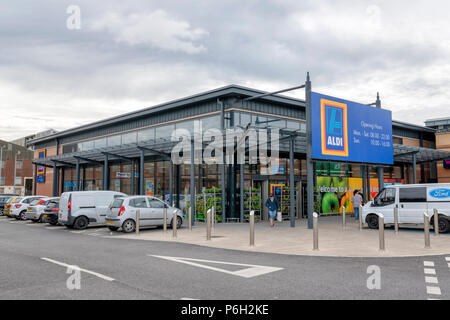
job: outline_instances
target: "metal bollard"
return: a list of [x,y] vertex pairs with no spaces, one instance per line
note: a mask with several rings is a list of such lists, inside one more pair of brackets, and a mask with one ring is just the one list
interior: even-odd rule
[[172,217],[172,224],[173,234],[173,238],[176,238],[177,236],[177,215],[175,212]]
[[167,208],[164,208],[164,221],[163,228],[165,234],[167,231]]
[[380,214],[379,217],[379,247],[380,251],[384,251],[385,249],[385,243],[384,226],[384,215]]
[[363,228],[362,216],[362,212],[363,208],[362,205],[359,205],[359,230],[361,231]]
[[140,210],[136,210],[136,221],[135,225],[136,233],[138,236],[140,233]]
[[429,224],[429,217],[425,211],[424,214],[424,230],[425,244],[425,248],[430,248],[430,241]]
[[192,205],[189,209],[189,215],[188,224],[189,230],[192,230]]
[[398,234],[398,230],[399,226],[398,221],[398,207],[397,205],[394,209],[394,224],[395,234]]
[[207,240],[211,240],[211,213],[212,209],[209,209],[206,214],[206,238]]
[[216,210],[214,205],[212,208],[212,230],[214,230],[215,223],[216,217]]
[[313,250],[319,250],[319,246],[318,229],[318,215],[315,211],[313,214]]
[[439,220],[438,211],[437,209],[433,209],[434,221],[434,232],[435,236],[438,236],[439,234]]
[[342,228],[345,229],[346,223],[345,210],[345,206],[343,206],[342,209]]
[[254,246],[255,244],[255,215],[253,210],[251,211],[250,212],[250,246]]

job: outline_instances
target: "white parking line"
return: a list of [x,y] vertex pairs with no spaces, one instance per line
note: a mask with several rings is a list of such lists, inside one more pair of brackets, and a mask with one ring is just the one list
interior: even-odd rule
[[62,226],[54,226],[50,227],[45,227],[46,229],[53,230],[57,230],[66,229],[66,227]]
[[81,230],[79,231],[69,231],[72,233],[76,234],[80,234],[86,232],[86,230]]
[[[439,286],[437,286],[438,282],[438,280],[437,276],[425,276],[425,283],[428,284],[435,284],[434,286],[428,285],[426,285],[426,291],[428,296],[428,300],[434,300],[436,296],[440,296],[441,294],[441,290]],[[425,275],[436,275],[435,264],[433,261],[424,261],[424,271]],[[434,296],[435,297],[430,297],[430,295]]]
[[[116,280],[112,278],[96,272],[80,268],[78,269],[81,271],[90,274],[107,281],[113,281]],[[61,262],[51,259],[43,257],[41,257],[42,260],[59,265],[68,268],[73,268],[77,266],[70,265],[62,262]]]
[[450,257],[446,257],[445,260],[449,262],[450,262]]
[[431,268],[424,268],[424,273],[427,274],[436,275],[436,273],[435,269]]

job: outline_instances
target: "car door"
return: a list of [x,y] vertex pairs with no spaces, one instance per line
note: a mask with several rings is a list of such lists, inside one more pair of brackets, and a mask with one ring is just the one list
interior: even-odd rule
[[426,187],[415,186],[413,187],[403,187],[399,188],[399,219],[401,223],[408,223],[419,224],[424,222],[424,212],[427,212],[427,206]]
[[146,199],[146,197],[142,196],[144,197],[137,197],[129,200],[129,206],[133,209],[129,212],[132,214],[133,218],[135,218],[136,213],[139,209],[140,218],[139,220],[140,222],[140,226],[147,226],[152,224],[152,219],[151,210]]
[[164,209],[166,205],[161,201],[158,199],[150,197],[147,197],[151,211],[152,221],[154,225],[162,225],[163,223],[164,213]]

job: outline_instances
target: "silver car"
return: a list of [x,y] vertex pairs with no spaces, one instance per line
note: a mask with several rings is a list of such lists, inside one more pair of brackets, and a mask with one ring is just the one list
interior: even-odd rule
[[164,224],[164,209],[167,208],[167,225],[171,227],[173,222],[174,215],[177,215],[177,228],[181,227],[185,218],[183,212],[179,209],[171,207],[162,201],[154,197],[146,196],[131,196],[125,197],[116,198],[110,206],[110,213],[107,214],[106,219],[106,224],[110,230],[117,231],[120,227],[124,233],[134,232],[136,229],[136,214],[138,209],[140,212],[140,227],[161,226]]
[[55,198],[43,199],[37,199],[31,202],[27,209],[25,216],[27,220],[30,220],[34,222],[44,222],[43,215],[45,207],[46,207],[51,200],[56,200],[60,198],[56,197]]
[[26,196],[24,197],[19,198],[11,205],[11,210],[9,214],[11,217],[15,217],[18,220],[26,220],[26,213],[29,206],[31,202],[35,200],[46,199],[48,199],[48,197],[42,196]]

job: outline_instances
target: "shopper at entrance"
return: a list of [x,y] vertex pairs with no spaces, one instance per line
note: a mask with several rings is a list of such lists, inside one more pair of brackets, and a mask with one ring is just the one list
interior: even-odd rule
[[354,189],[353,195],[351,199],[353,205],[355,217],[355,220],[359,220],[359,206],[362,205],[363,201],[363,199],[357,188],[355,191]]
[[268,199],[266,201],[265,206],[268,208],[269,212],[269,220],[272,228],[274,225],[274,221],[276,217],[277,213],[278,208],[279,210],[279,205],[277,200],[274,196],[273,194],[270,194]]

